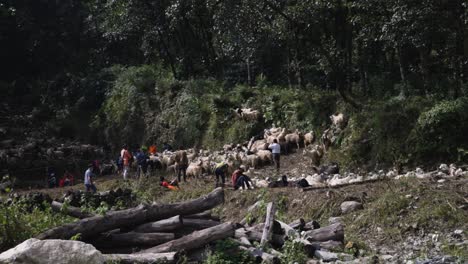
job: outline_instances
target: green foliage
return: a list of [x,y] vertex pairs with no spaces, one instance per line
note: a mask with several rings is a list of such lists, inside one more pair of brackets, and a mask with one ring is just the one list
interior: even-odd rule
[[282,248],[283,252],[282,251],[283,255],[281,257],[281,263],[287,264],[300,263],[306,263],[308,258],[305,252],[303,244],[302,244],[298,242],[287,240],[284,244]]
[[10,205],[0,204],[0,250],[2,251],[14,246],[21,242],[42,232],[50,228],[70,222],[74,221],[74,219],[65,215],[54,213],[49,204],[43,204],[40,208],[36,207],[31,210],[25,205],[20,203],[14,203]]
[[250,263],[255,263],[255,261],[244,251],[239,250],[237,243],[229,239],[224,239],[226,240],[217,241],[214,249],[210,251],[206,260],[204,263],[209,264],[228,264],[245,263],[249,264]]
[[428,160],[432,160],[438,157],[443,156],[451,160],[455,159],[459,153],[458,149],[468,148],[468,140],[466,136],[468,132],[468,99],[464,97],[451,101],[443,101],[438,103],[431,108],[421,114],[417,121],[412,137],[412,142],[418,155]]

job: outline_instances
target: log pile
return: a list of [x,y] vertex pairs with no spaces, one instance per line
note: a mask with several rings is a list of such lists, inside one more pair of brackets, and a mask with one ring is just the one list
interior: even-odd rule
[[[129,209],[109,212],[104,215],[98,215],[82,212],[80,208],[62,204],[56,201],[52,202],[52,209],[80,219],[75,222],[52,228],[37,236],[38,239],[69,239],[79,234],[80,239],[92,245],[104,253],[108,260],[124,263],[152,263],[156,260],[162,260],[166,263],[176,263],[181,255],[192,256],[201,255],[196,253],[219,240],[228,239],[237,243],[236,249],[245,252],[258,261],[268,263],[279,263],[282,254],[281,250],[287,240],[294,241],[303,245],[306,254],[310,257],[325,256],[324,250],[334,250],[343,248],[344,233],[343,225],[338,221],[321,228],[316,221],[307,222],[303,219],[299,219],[288,224],[275,219],[275,203],[267,203],[265,219],[259,219],[259,224],[245,225],[228,222],[222,223],[219,218],[211,214],[210,210],[224,202],[224,191],[220,187],[205,196],[189,201],[171,204],[163,204],[141,205]],[[260,210],[255,207],[251,210]]]

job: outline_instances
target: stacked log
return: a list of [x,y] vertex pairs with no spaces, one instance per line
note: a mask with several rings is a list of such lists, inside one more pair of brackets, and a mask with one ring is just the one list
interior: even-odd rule
[[[343,248],[344,231],[343,226],[339,221],[321,228],[316,221],[307,222],[302,218],[287,224],[275,218],[275,203],[267,203],[265,219],[258,219],[261,223],[250,226],[230,222],[222,223],[219,218],[211,214],[210,210],[224,202],[224,193],[222,188],[218,188],[205,196],[189,201],[171,204],[163,204],[141,205],[129,209],[109,212],[104,215],[95,215],[72,206],[66,206],[56,201],[52,202],[52,208],[57,211],[81,219],[75,222],[52,228],[37,236],[40,239],[68,239],[80,233],[80,239],[91,244],[106,254],[106,258],[111,262],[116,261],[120,263],[152,263],[156,260],[163,260],[167,263],[176,263],[181,253],[203,259],[203,256],[197,253],[208,245],[223,239],[232,239],[237,242],[237,250],[244,251],[258,261],[262,261],[266,263],[278,263],[282,253],[279,252],[287,240],[302,244],[305,252],[310,257],[324,256],[324,250],[334,250]],[[261,209],[253,206],[251,210]]]

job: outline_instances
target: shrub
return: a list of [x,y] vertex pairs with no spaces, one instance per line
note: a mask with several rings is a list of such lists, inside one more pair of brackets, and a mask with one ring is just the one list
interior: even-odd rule
[[286,264],[301,263],[306,263],[308,258],[305,252],[304,246],[301,243],[293,241],[287,240],[283,246],[283,254],[281,257],[281,262]]
[[415,151],[419,158],[423,158],[430,161],[438,158],[442,156],[450,160],[455,160],[457,156],[457,148],[466,148],[468,145],[468,139],[466,136],[468,132],[468,98],[460,98],[452,101],[443,101],[435,105],[431,108],[421,114],[417,121],[411,138],[411,142],[415,148]]
[[50,228],[66,223],[74,221],[74,219],[68,216],[52,212],[52,210],[49,204],[42,204],[43,209],[38,207],[33,208],[31,212],[25,204],[15,203],[10,205],[0,204],[0,251],[3,251],[16,245],[27,239],[36,235]]

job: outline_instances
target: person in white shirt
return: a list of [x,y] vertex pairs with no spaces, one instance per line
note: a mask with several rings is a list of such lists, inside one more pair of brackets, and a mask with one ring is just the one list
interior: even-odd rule
[[93,165],[91,164],[89,164],[88,168],[85,173],[84,182],[86,188],[86,192],[92,191],[94,194],[97,190],[95,186],[92,178],[93,176]]
[[268,148],[272,150],[273,158],[274,163],[277,170],[279,170],[280,166],[280,159],[281,147],[278,143],[277,139],[274,139],[273,143],[269,145],[269,147]]

